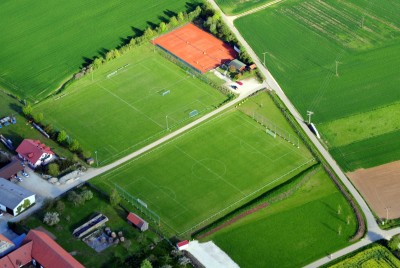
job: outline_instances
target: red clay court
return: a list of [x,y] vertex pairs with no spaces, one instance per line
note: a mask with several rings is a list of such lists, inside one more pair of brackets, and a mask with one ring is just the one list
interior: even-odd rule
[[153,40],[153,44],[157,45],[180,59],[195,69],[202,73],[206,72],[236,58],[237,54],[235,50],[217,38],[190,23],[171,32],[161,36]]

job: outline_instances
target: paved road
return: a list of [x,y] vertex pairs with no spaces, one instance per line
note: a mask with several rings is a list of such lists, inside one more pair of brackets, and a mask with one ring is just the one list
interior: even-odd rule
[[[284,103],[307,135],[338,176],[339,178],[347,188],[360,206],[365,216],[368,232],[365,238],[358,242],[350,246],[332,254],[332,258],[325,257],[307,266],[308,267],[318,267],[334,259],[347,254],[379,239],[389,239],[394,235],[400,233],[400,227],[389,231],[384,231],[380,229],[370,209],[364,200],[339,167],[336,162],[320,142],[309,129],[301,115],[287,97],[277,82],[267,68],[262,64],[260,59],[239,32],[234,25],[234,19],[241,16],[230,17],[226,16],[215,2],[214,0],[207,0],[214,8],[220,12],[221,17],[235,35],[239,41],[244,47],[256,64],[261,72],[265,75],[268,88],[274,90]],[[271,5],[265,5],[248,12],[244,15],[250,14],[256,11],[266,8]],[[270,4],[275,4],[281,1],[275,1]]]

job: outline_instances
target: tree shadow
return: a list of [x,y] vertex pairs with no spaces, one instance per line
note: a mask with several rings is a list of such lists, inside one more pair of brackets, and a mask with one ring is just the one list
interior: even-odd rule
[[177,16],[177,13],[173,11],[166,9],[168,10],[163,11],[164,14],[170,18],[174,16]]
[[22,113],[22,106],[18,105],[14,103],[10,103],[9,106],[9,108],[17,113],[20,113],[18,114]]
[[150,21],[146,21],[147,25],[149,25],[152,29],[156,29],[158,26],[158,24],[156,24]]
[[82,63],[81,67],[84,67],[90,64],[90,62],[91,64],[93,60],[91,58],[84,56],[81,58],[83,59],[83,63]]
[[186,11],[187,12],[189,13],[190,12],[194,11],[198,5],[199,2],[195,1],[191,1],[193,2],[187,2],[185,3]]
[[131,28],[134,33],[134,35],[135,37],[143,35],[144,31],[140,29],[133,26],[131,26]]
[[158,18],[161,22],[168,23],[169,21],[169,19],[163,16],[158,16]]

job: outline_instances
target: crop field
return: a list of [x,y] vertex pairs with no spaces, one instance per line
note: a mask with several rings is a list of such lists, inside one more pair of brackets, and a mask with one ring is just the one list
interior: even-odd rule
[[[306,180],[299,189],[287,198],[266,207],[241,219],[233,224],[224,228],[206,239],[212,240],[221,248],[241,267],[301,267],[348,245],[348,241],[356,230],[356,220],[351,208],[321,167],[318,167],[317,172]],[[338,215],[339,205],[342,210]]]
[[[162,224],[177,234],[187,235],[199,227],[223,215],[247,201],[284,182],[316,162],[302,143],[299,149],[279,137],[275,138],[265,132],[264,128],[250,117],[235,109],[231,109],[226,112],[187,132],[175,139],[93,180],[93,183],[107,191],[116,184],[135,197],[145,202],[149,208],[160,216]],[[271,106],[267,109],[277,109]]]
[[[313,120],[331,150],[343,151],[345,156],[351,154],[353,159],[345,168],[350,171],[360,167],[368,167],[399,159],[400,149],[394,140],[386,140],[387,135],[397,132],[397,125],[391,125],[392,111],[396,109],[400,100],[398,68],[400,64],[400,18],[398,14],[400,10],[400,3],[388,0],[326,1],[308,0],[310,1],[287,1],[234,21],[236,26],[262,60],[264,51],[266,64],[304,118],[308,109],[314,112]],[[388,151],[388,155],[375,155],[375,148],[379,146]],[[368,132],[358,135],[361,129],[367,124]],[[348,162],[336,152],[338,162]],[[354,146],[356,151],[346,151],[347,146]],[[390,152],[396,147],[397,157]],[[387,126],[380,128],[385,121],[388,121]],[[374,143],[378,139],[382,139],[383,143]],[[367,123],[371,115],[373,120]],[[353,123],[357,124],[349,127]]]
[[197,114],[202,115],[221,103],[226,97],[217,90],[187,73],[179,67],[162,56],[149,44],[134,49],[130,52],[102,66],[91,75],[88,75],[74,83],[64,92],[35,106],[33,112],[43,112],[46,123],[51,123],[55,128],[64,130],[73,138],[78,140],[84,149],[92,152],[97,151],[98,160],[101,165],[108,163],[129,153],[151,142],[174,129],[195,119]]
[[[180,11],[186,10],[186,4],[194,1],[178,0],[156,1],[119,1],[115,0],[107,1],[90,0],[86,1],[73,0],[60,3],[55,1],[45,0],[34,2],[28,0],[0,1],[0,35],[2,39],[0,46],[0,85],[12,93],[31,102],[42,99],[58,87],[84,64],[86,60],[94,57],[114,48],[121,43],[123,39],[141,32],[151,23],[157,24]],[[52,11],[47,13],[43,16],[43,10]]]
[[220,7],[223,11],[225,13],[229,15],[232,15],[239,14],[257,7],[267,3],[271,1],[272,0],[216,0],[216,2]]
[[325,267],[340,268],[366,267],[378,267],[383,268],[400,267],[400,261],[386,248],[378,244],[374,244],[372,247],[367,248],[351,257],[344,260],[333,265],[327,266]]

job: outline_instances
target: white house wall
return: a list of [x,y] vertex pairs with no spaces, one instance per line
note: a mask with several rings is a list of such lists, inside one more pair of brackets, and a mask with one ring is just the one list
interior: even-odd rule
[[[14,217],[15,216],[19,215],[18,214],[17,211],[18,207],[22,205],[23,204],[25,200],[29,200],[31,205],[35,203],[35,195],[31,195],[33,196],[30,196],[22,200],[13,210]],[[23,210],[19,213],[21,213],[25,210]]]

